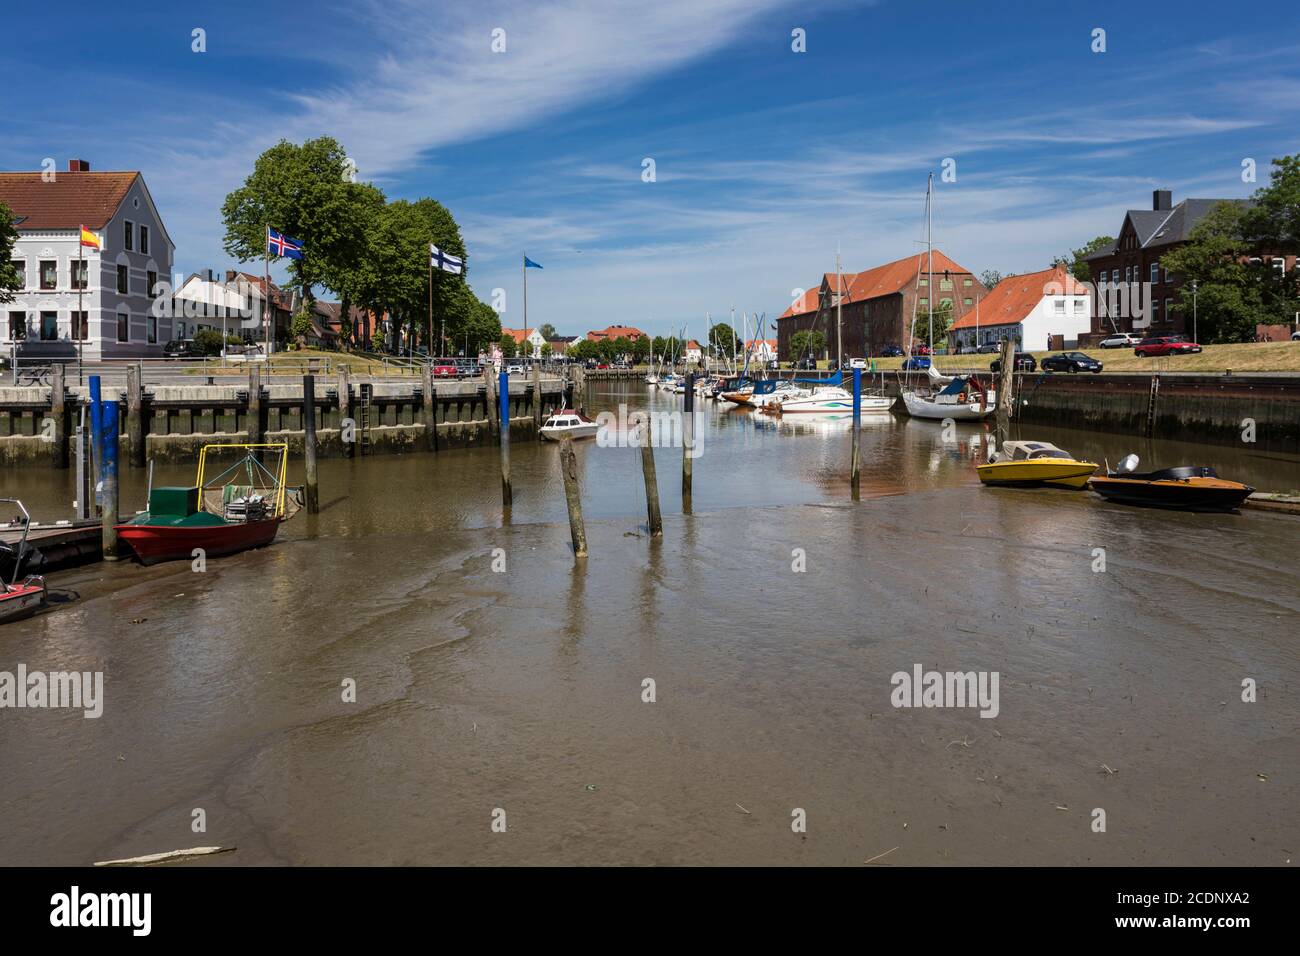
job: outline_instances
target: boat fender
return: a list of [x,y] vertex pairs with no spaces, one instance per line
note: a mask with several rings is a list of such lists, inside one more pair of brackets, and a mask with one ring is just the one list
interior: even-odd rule
[[958,394],[957,400],[957,404],[965,404],[966,400],[966,392],[962,392]]

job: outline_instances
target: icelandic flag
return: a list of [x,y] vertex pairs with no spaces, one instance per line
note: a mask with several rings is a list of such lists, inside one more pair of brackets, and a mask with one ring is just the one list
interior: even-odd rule
[[301,241],[290,238],[268,227],[267,232],[267,251],[279,257],[284,257],[299,260],[303,259],[303,250]]
[[455,274],[460,274],[463,270],[463,259],[441,251],[436,245],[430,244],[430,264],[434,267]]
[[524,268],[535,268],[542,269],[543,267],[539,264],[529,259],[525,254],[524,259]]

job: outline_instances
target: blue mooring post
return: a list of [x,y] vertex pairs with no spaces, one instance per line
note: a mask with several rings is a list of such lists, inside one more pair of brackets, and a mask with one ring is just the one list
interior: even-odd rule
[[851,478],[851,494],[854,501],[859,500],[860,474],[860,462],[859,445],[860,437],[862,372],[861,368],[853,368],[853,400],[852,433]]
[[116,399],[101,403],[100,420],[101,431],[102,493],[102,540],[103,556],[105,560],[116,560],[118,556],[116,525],[118,521],[118,464],[119,408]]
[[683,514],[691,514],[693,505],[693,469],[692,464],[695,453],[694,414],[695,382],[695,373],[687,372],[685,379],[684,408],[683,428],[682,505]]
[[512,492],[510,472],[510,453],[509,448],[510,434],[509,379],[508,372],[503,370],[499,374],[498,386],[500,423],[499,428],[502,474],[502,487],[503,505],[506,509],[512,506]]

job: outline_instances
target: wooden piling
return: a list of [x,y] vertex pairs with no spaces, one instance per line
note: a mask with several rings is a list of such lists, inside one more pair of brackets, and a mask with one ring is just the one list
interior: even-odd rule
[[255,365],[251,365],[249,369],[248,402],[248,407],[246,419],[246,429],[248,436],[248,442],[256,444],[262,441],[263,431],[261,421],[262,411],[260,369]]
[[688,372],[685,378],[683,437],[682,482],[682,502],[683,512],[690,514],[692,507],[693,464],[694,446],[694,422],[695,374]]
[[575,558],[585,558],[588,553],[577,472],[576,458],[571,437],[564,433],[559,444],[559,457],[568,511],[572,542]]
[[533,402],[533,409],[537,440],[542,441],[541,429],[543,421],[542,394],[541,382],[540,363],[534,362],[532,368]]
[[854,368],[853,373],[853,403],[851,457],[851,499],[857,502],[860,498],[860,446],[862,369]]
[[144,467],[146,460],[145,452],[141,372],[138,364],[127,367],[127,436],[130,447],[130,463],[132,467]]
[[346,458],[354,458],[358,438],[356,421],[352,420],[351,428],[347,427],[351,416],[350,384],[348,367],[342,364],[338,370],[337,383],[339,421],[342,456]]
[[1015,340],[1009,337],[1003,340],[1001,356],[1000,382],[997,390],[996,431],[995,448],[990,450],[990,458],[993,453],[1000,453],[1004,442],[1010,439],[1010,421],[1013,408],[1013,378],[1015,367]]
[[101,404],[101,446],[100,457],[102,462],[101,521],[102,548],[104,560],[112,561],[118,559],[118,540],[117,531],[119,502],[118,497],[119,408],[117,400],[115,395]]
[[653,454],[651,429],[649,412],[638,413],[642,418],[638,427],[638,439],[646,498],[649,534],[653,537],[662,537],[662,522],[657,485],[657,479]]
[[422,368],[422,394],[423,416],[427,446],[430,451],[438,451],[436,412],[436,393],[433,383],[432,364],[425,364]]
[[68,463],[67,421],[65,403],[65,369],[63,364],[55,362],[52,367],[50,414],[53,428],[51,455],[53,467],[67,469]]
[[316,422],[314,375],[308,374],[303,377],[303,403],[304,453],[306,479],[305,500],[307,514],[317,514],[319,509],[317,458]]
[[510,418],[508,373],[504,371],[500,373],[499,388],[500,409],[499,440],[501,455],[501,471],[503,508],[510,509],[513,497],[510,469]]

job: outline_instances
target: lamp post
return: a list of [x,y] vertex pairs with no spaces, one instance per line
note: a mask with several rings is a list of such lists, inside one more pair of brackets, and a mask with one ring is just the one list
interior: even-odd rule
[[1194,316],[1193,342],[1198,342],[1197,327],[1197,280],[1193,279],[1191,282],[1191,287],[1193,294]]

